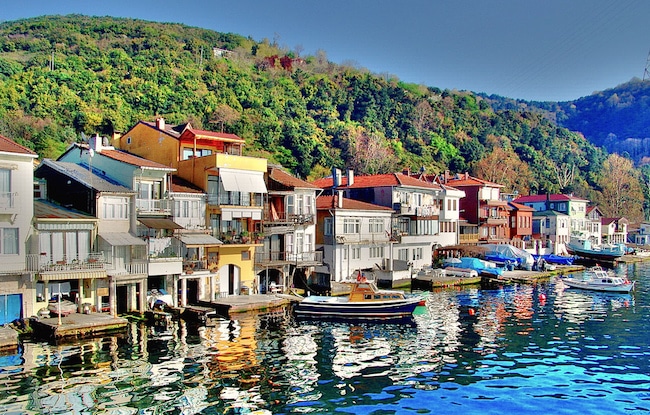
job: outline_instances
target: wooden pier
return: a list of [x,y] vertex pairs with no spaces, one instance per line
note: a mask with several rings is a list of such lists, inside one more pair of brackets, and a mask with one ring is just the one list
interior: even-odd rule
[[127,319],[119,317],[114,317],[109,314],[101,313],[92,313],[88,314],[74,313],[60,319],[56,317],[52,318],[38,318],[30,319],[29,323],[32,329],[33,334],[36,338],[52,340],[73,337],[84,337],[102,333],[125,329],[128,323]]

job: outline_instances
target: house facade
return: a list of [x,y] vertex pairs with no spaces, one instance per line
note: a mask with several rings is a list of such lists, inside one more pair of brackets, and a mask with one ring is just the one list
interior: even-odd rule
[[33,190],[34,186],[33,177],[34,162],[37,156],[34,152],[16,143],[10,139],[0,135],[0,280],[0,325],[6,324],[33,315],[35,311],[35,292],[31,276],[27,269],[26,263],[28,250],[27,241],[31,234],[33,211]]
[[[264,176],[267,170],[267,159],[242,156],[245,140],[235,135],[195,129],[189,124],[174,126],[166,124],[164,119],[160,118],[153,122],[140,122],[114,141],[114,146],[139,156],[177,169],[176,175],[204,191],[207,195],[206,226],[210,234],[205,236],[195,235],[186,235],[186,247],[196,248],[196,253],[191,254],[188,261],[207,261],[218,265],[210,270],[201,269],[202,283],[196,288],[203,299],[208,299],[254,291],[257,286],[254,260],[256,249],[260,245],[251,235],[261,231],[264,196],[267,192]],[[195,276],[198,271],[194,269],[184,269],[184,276]]]
[[322,265],[323,251],[316,251],[316,198],[321,189],[286,172],[278,166],[269,166],[265,178],[268,190],[268,194],[264,204],[264,210],[261,233],[255,232],[263,246],[256,250],[255,263],[260,292],[267,292],[272,285],[276,291],[283,290],[290,286],[304,286],[315,267]]
[[[323,251],[323,264],[315,268],[316,273],[309,283],[328,287],[331,281],[343,281],[365,272],[370,273],[383,270],[391,271],[394,267],[391,254],[392,242],[390,236],[392,209],[351,199],[345,198],[338,192],[336,195],[319,196],[316,203],[318,219],[317,220],[316,247]],[[407,270],[405,259],[401,268]]]
[[563,213],[552,210],[534,211],[532,225],[533,239],[537,242],[527,250],[534,254],[546,254],[567,255],[566,246],[570,239],[571,232],[570,227],[570,217]]
[[521,249],[525,249],[527,243],[531,242],[533,231],[532,221],[534,209],[531,207],[521,204],[513,202],[508,202],[507,207],[509,214],[509,221],[508,236],[511,244],[520,248]]

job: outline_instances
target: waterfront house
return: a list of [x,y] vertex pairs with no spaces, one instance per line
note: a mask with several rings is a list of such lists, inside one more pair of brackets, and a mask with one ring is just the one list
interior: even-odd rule
[[602,239],[602,243],[612,243],[610,244],[626,243],[627,241],[629,222],[626,218],[622,217],[618,218],[607,218],[605,217],[601,219]]
[[0,135],[0,306],[0,326],[35,314],[34,306],[35,292],[32,278],[26,267],[27,251],[28,247],[26,244],[31,232],[33,212],[33,176],[34,162],[37,157],[36,153],[16,143],[10,139]]
[[[466,223],[460,229],[460,243],[466,243],[473,240],[472,236],[478,229],[478,243],[502,243],[509,242],[509,234],[507,202],[501,199],[500,192],[502,185],[471,176],[467,173],[451,175],[446,171],[438,177],[439,183],[464,191],[464,196],[460,201],[460,215]],[[463,239],[464,234],[469,236]]]
[[527,246],[527,250],[534,254],[548,254],[567,255],[566,246],[570,239],[570,217],[563,213],[552,210],[543,210],[533,212],[532,225],[532,236],[535,243],[531,246]]
[[329,286],[331,281],[342,281],[356,276],[360,273],[365,273],[371,279],[376,279],[385,274],[392,276],[396,274],[406,278],[411,276],[407,258],[394,262],[391,252],[392,242],[390,235],[392,209],[343,197],[340,191],[332,195],[323,195],[318,197],[316,203],[318,217],[317,222],[316,243],[317,249],[323,249],[323,266],[316,266],[316,276],[308,283],[323,286]]
[[[267,192],[264,176],[267,170],[267,160],[262,158],[242,156],[245,140],[236,135],[195,129],[190,123],[176,126],[168,125],[162,117],[154,122],[139,122],[121,136],[113,140],[114,146],[139,156],[177,169],[176,175],[203,190],[207,195],[206,225],[212,238],[201,237],[185,247],[197,247],[202,252],[188,259],[198,261],[209,260],[211,255],[218,258],[218,266],[203,277],[201,291],[206,299],[249,292],[257,286],[254,262],[256,248],[260,246],[250,235],[261,230],[263,197]],[[194,275],[195,269],[184,269],[184,275]]]
[[264,245],[255,251],[255,264],[261,292],[282,291],[291,286],[304,286],[315,267],[322,265],[322,252],[315,249],[316,231],[316,197],[321,189],[284,171],[278,166],[269,166],[265,177],[268,191],[268,195],[264,203],[264,210],[262,228],[251,235]]
[[395,242],[392,254],[394,258],[410,264],[412,272],[431,265],[433,249],[442,246],[458,244],[459,200],[464,196],[463,192],[451,187],[428,182],[403,173],[397,173],[355,176],[351,169],[343,178],[339,170],[335,169],[332,177],[318,180],[313,183],[332,192],[342,191],[345,197],[388,208],[394,211],[390,233],[391,239]]
[[507,208],[509,215],[508,239],[509,237],[511,244],[521,249],[526,249],[526,243],[530,244],[532,237],[532,219],[534,210],[532,207],[514,202],[507,202]]
[[50,302],[60,298],[75,303],[79,311],[83,312],[86,304],[91,311],[109,311],[109,289],[108,276],[105,265],[104,253],[99,251],[97,241],[99,225],[99,219],[94,216],[47,201],[45,188],[33,202],[34,210],[33,233],[29,240],[28,269],[34,274],[35,288],[34,309],[35,313],[50,306]]
[[[101,253],[108,278],[108,308],[113,315],[136,311],[143,312],[146,308],[147,264],[147,242],[135,236],[136,222],[135,208],[136,204],[136,192],[112,180],[98,171],[73,163],[45,159],[34,172],[34,176],[45,181],[47,199],[65,207],[83,212],[98,219],[97,234],[98,232],[97,251]],[[106,292],[98,287],[98,296],[104,297]]]
[[600,218],[590,219],[587,214],[589,200],[572,195],[558,194],[540,194],[536,195],[521,196],[512,201],[532,207],[537,211],[550,210],[565,214],[570,217],[570,235],[580,236],[582,238],[589,239],[595,244],[600,244],[601,240],[601,222]]

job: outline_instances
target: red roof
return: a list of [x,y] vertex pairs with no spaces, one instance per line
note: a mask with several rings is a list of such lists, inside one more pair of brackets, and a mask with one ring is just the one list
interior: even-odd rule
[[[401,173],[392,173],[388,174],[368,175],[359,175],[354,177],[353,184],[349,186],[347,184],[347,178],[344,174],[341,179],[341,183],[340,187],[351,188],[365,188],[374,187],[397,186],[405,186],[439,190],[443,189],[439,185],[426,182],[416,178],[405,175]],[[317,180],[312,183],[320,188],[331,188],[333,185],[333,177],[329,177]]]
[[101,154],[112,159],[126,163],[132,165],[140,167],[160,169],[174,171],[175,169],[160,163],[155,162],[144,158],[127,153],[123,151],[117,150],[112,150],[102,149],[100,153]]
[[581,201],[588,202],[588,200],[573,196],[574,195],[554,194],[547,195],[545,194],[534,195],[522,196],[514,200],[514,202],[521,203],[537,203],[546,201],[548,196],[548,200],[552,202],[567,201]]
[[485,180],[470,176],[466,178],[464,175],[459,178],[451,178],[445,183],[448,185],[453,187],[474,186],[483,186],[500,187],[504,187],[503,185],[495,183]]
[[526,205],[514,202],[508,202],[509,208],[510,206],[513,210],[514,209],[522,211],[534,211],[534,208],[531,207]]
[[12,140],[4,136],[0,135],[0,151],[4,152],[17,153],[33,155],[36,155],[36,153],[29,149],[25,147],[18,144]]
[[278,168],[272,167],[269,172],[269,178],[285,186],[290,188],[294,188],[319,189],[318,187],[310,183],[295,177],[289,174]]
[[220,132],[215,132],[190,128],[185,131],[188,131],[195,135],[200,136],[207,137],[224,139],[238,141],[245,142],[245,140],[235,134],[226,133]]
[[317,209],[335,209],[358,210],[367,210],[388,211],[392,211],[392,209],[385,207],[368,203],[346,198],[343,198],[343,207],[339,208],[337,205],[337,196],[326,195],[317,197],[316,202]]

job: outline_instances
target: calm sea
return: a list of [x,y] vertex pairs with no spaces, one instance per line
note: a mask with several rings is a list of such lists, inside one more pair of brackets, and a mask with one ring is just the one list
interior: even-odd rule
[[294,321],[288,309],[260,314],[246,314],[233,321],[223,321],[211,327],[199,327],[176,321],[168,330],[133,324],[125,334],[55,345],[46,343],[24,343],[17,354],[0,356],[0,411],[3,415],[31,413],[64,414],[374,414],[634,414],[650,412],[650,264],[644,263],[616,268],[638,284],[632,294],[604,294],[565,289],[556,280],[534,285],[515,285],[488,289],[466,288],[434,292],[408,324],[354,324]]

